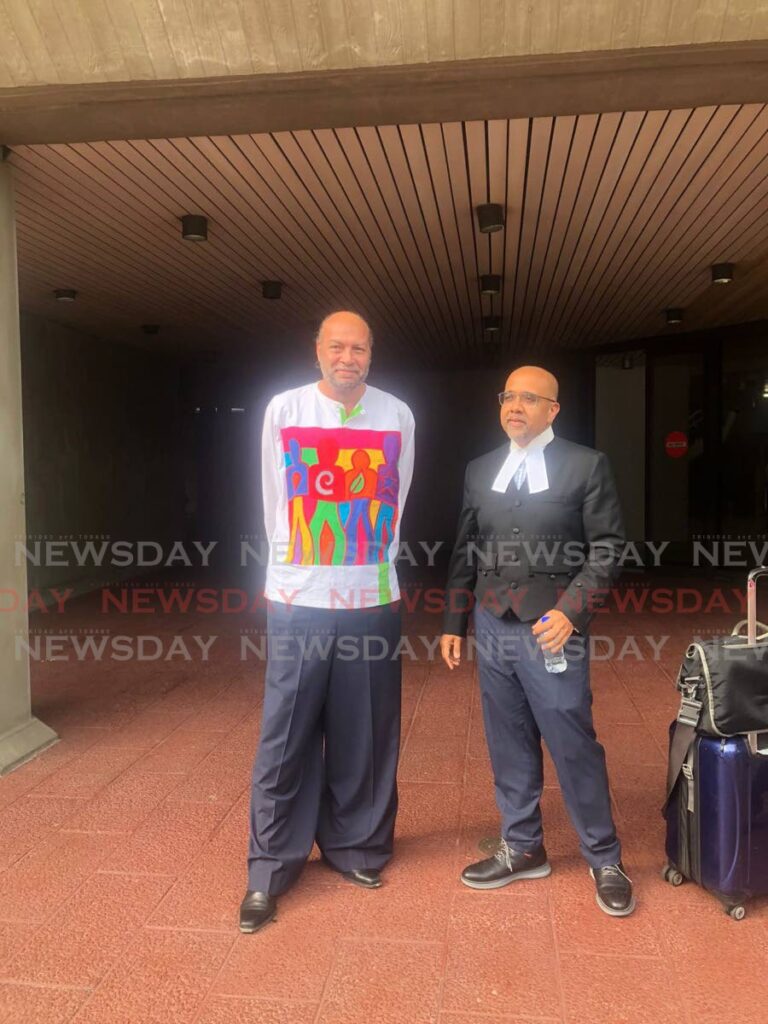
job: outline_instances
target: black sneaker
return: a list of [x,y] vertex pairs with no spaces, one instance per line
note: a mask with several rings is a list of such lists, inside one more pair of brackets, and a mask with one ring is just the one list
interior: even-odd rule
[[589,870],[596,885],[596,901],[601,910],[611,916],[620,917],[627,916],[635,910],[635,903],[631,881],[624,871],[622,863]]
[[543,845],[531,853],[516,851],[507,844],[502,838],[495,853],[492,857],[467,866],[461,874],[461,882],[474,889],[492,889],[499,888],[519,879],[530,879],[546,877],[552,872]]

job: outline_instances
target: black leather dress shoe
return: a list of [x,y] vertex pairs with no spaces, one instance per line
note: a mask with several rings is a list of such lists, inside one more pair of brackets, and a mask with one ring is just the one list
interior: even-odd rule
[[241,932],[250,934],[258,931],[276,918],[277,904],[276,899],[263,892],[248,890],[240,906],[239,926]]
[[366,868],[343,872],[341,872],[342,877],[356,885],[369,889],[381,887],[382,881],[379,870]]
[[596,901],[601,910],[611,916],[621,917],[631,914],[635,908],[635,903],[631,881],[624,871],[623,864],[618,864],[589,870],[596,884]]
[[502,838],[493,856],[470,865],[461,873],[461,882],[474,889],[492,889],[499,888],[519,879],[534,879],[548,876],[551,872],[544,847],[540,846],[536,851],[529,853],[513,850]]

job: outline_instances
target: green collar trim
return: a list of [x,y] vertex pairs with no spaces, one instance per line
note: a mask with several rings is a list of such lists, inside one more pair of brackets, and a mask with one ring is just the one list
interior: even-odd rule
[[340,416],[342,424],[346,423],[351,419],[361,414],[363,411],[362,405],[359,403],[352,409],[348,413],[343,405],[340,408]]

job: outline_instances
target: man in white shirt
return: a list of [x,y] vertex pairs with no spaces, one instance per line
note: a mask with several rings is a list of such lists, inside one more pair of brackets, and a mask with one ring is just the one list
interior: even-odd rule
[[240,908],[240,931],[254,933],[276,917],[277,897],[297,879],[316,840],[328,865],[353,883],[372,889],[381,886],[380,872],[391,856],[397,801],[396,776],[400,735],[400,623],[398,582],[395,567],[401,518],[414,467],[414,419],[408,407],[395,397],[366,384],[373,350],[369,325],[355,313],[341,311],[324,319],[315,344],[322,380],[275,396],[266,409],[262,441],[263,502],[270,553],[265,592],[268,600],[268,660],[261,734],[253,772],[247,892]]
[[[539,802],[543,786],[542,737],[554,761],[565,802],[593,878],[597,903],[604,912],[615,917],[630,915],[635,905],[631,881],[626,875],[612,815],[604,752],[593,731],[586,634],[590,619],[617,573],[624,534],[619,500],[606,455],[556,436],[551,428],[559,410],[557,379],[543,367],[523,366],[511,373],[499,398],[501,424],[509,440],[499,448],[471,462],[466,470],[462,511],[450,569],[441,653],[449,669],[458,666],[470,610],[469,595],[474,592],[474,617],[484,721],[503,831],[494,855],[464,868],[460,881],[474,889],[498,889],[519,879],[544,877],[551,872],[544,845]],[[554,658],[567,645],[565,659]]]

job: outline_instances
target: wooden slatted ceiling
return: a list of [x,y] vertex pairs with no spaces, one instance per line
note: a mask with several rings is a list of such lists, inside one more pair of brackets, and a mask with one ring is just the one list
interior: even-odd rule
[[573,0],[429,0],[217,0],[27,0],[0,0],[0,88],[48,84],[160,80],[360,67],[519,55],[548,54],[763,39],[768,31],[768,6],[760,0]]
[[[499,344],[504,353],[586,347],[667,333],[662,311],[672,305],[686,308],[685,330],[768,318],[768,107],[753,105],[522,120],[391,126],[221,137],[15,148],[21,306],[103,336],[139,342],[141,323],[162,324],[160,343],[195,349],[306,341],[323,315],[335,307],[363,310],[388,348],[424,365],[471,365],[489,350],[480,325],[484,314],[502,316]],[[506,229],[490,236],[479,233],[473,208],[489,200],[506,206]],[[189,211],[209,217],[209,242],[200,244],[181,241],[179,217]],[[710,285],[709,266],[722,260],[737,264],[736,281],[728,287]],[[502,295],[481,297],[478,277],[486,272],[503,275]],[[280,302],[263,300],[259,283],[266,279],[282,279],[286,286]],[[66,306],[52,299],[54,287],[76,287],[78,302]]]

